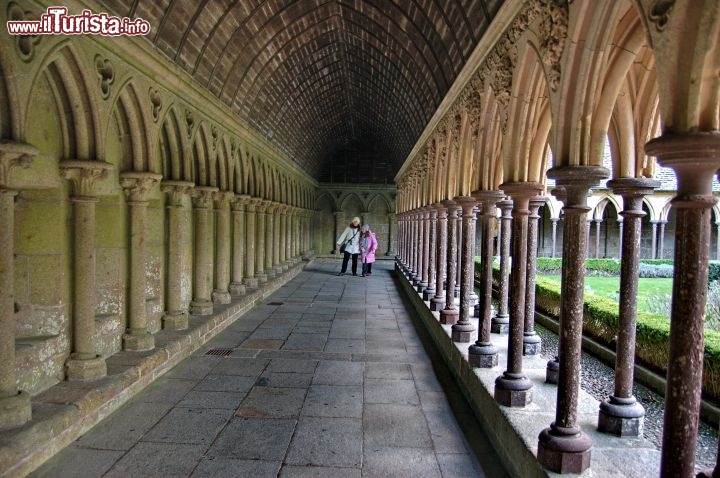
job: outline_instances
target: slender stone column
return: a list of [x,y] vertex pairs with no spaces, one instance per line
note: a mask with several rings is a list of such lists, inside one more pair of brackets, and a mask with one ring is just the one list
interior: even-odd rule
[[[340,211],[334,212],[335,224],[335,235],[333,239],[333,244],[335,244],[333,251],[333,254],[337,254],[340,252],[337,248],[336,242],[337,238],[341,235],[344,229],[343,224],[344,226],[344,213]],[[294,229],[294,218],[295,214],[293,212],[293,231]],[[293,257],[295,255],[293,249]],[[294,238],[293,241],[294,244]]]
[[622,258],[622,252],[624,245],[623,246],[624,227],[623,223],[622,216],[621,216],[618,221],[619,229],[619,258]]
[[462,260],[461,260],[463,236],[463,231],[464,225],[462,219],[462,210],[458,210],[458,219],[456,222],[456,258],[455,264],[456,264],[456,279],[453,297],[459,299],[460,293],[460,289],[463,276],[462,274],[461,267]]
[[508,298],[509,296],[509,277],[510,247],[511,239],[510,234],[512,218],[511,213],[513,206],[512,200],[504,200],[497,203],[501,211],[500,225],[501,229],[500,260],[500,277],[499,292],[500,298],[498,311],[491,321],[491,333],[507,333],[509,329]]
[[552,168],[546,176],[556,179],[557,184],[564,187],[566,198],[564,202],[563,257],[563,279],[561,287],[561,303],[559,333],[561,337],[560,346],[556,414],[555,421],[539,434],[538,459],[542,466],[552,471],[562,473],[581,473],[589,467],[592,442],[581,430],[577,421],[577,409],[579,388],[584,292],[584,252],[587,246],[587,214],[590,209],[587,205],[587,196],[590,188],[609,175],[609,170],[596,166],[569,166]]
[[167,257],[167,275],[166,310],[163,316],[163,330],[183,330],[188,328],[188,305],[183,299],[183,274],[188,270],[187,257],[185,253],[185,248],[190,242],[190,220],[184,202],[194,187],[194,183],[186,181],[177,181],[163,180],[161,184],[162,191],[168,194],[167,208],[168,226],[167,246],[168,250]]
[[256,257],[255,261],[256,271],[256,276],[259,284],[265,284],[268,280],[268,276],[265,271],[265,264],[266,230],[265,212],[270,202],[263,200],[259,200],[256,206],[256,240],[255,247]]
[[285,211],[284,220],[286,240],[285,243],[285,261],[288,268],[293,265],[292,256],[292,213],[293,207],[289,206]]
[[427,239],[428,245],[428,285],[423,291],[423,300],[428,301],[433,297],[436,291],[436,279],[437,253],[436,249],[437,245],[437,209],[432,205],[428,206],[429,220],[428,235]]
[[152,350],[155,346],[154,336],[147,329],[146,292],[147,285],[145,268],[146,264],[146,237],[147,207],[151,196],[157,195],[157,191],[162,175],[148,172],[122,172],[120,176],[120,184],[126,195],[130,218],[130,245],[129,249],[130,263],[129,271],[128,326],[122,338],[124,350],[133,351],[143,351]]
[[420,280],[416,286],[416,290],[421,293],[428,287],[428,281],[429,241],[428,242],[429,230],[429,211],[427,206],[422,208],[419,214],[419,224],[420,238],[418,243],[419,247],[419,266],[420,264],[419,277]]
[[493,248],[493,236],[492,223],[496,218],[496,204],[504,198],[504,193],[500,191],[478,191],[472,195],[481,202],[481,214],[480,219],[481,223],[482,245],[481,254],[479,308],[480,315],[478,337],[477,341],[469,347],[468,360],[472,367],[491,368],[498,364],[498,349],[493,345],[490,337],[492,314],[492,282]]
[[96,189],[99,181],[108,177],[113,165],[100,161],[69,160],[60,162],[61,176],[71,181],[73,191],[71,199],[73,205],[74,259],[73,270],[74,278],[73,321],[72,325],[73,335],[72,353],[66,364],[68,380],[92,380],[104,377],[107,373],[105,358],[97,354],[95,339],[96,331],[95,320],[96,278],[95,243],[96,225],[95,206],[98,201]]
[[245,207],[246,211],[245,216],[245,221],[246,231],[245,238],[246,242],[245,251],[245,277],[244,282],[247,288],[257,288],[259,284],[259,279],[255,268],[257,251],[256,250],[256,240],[257,236],[256,225],[256,212],[257,206],[261,200],[257,198],[249,198]]
[[243,283],[245,270],[245,247],[246,243],[245,234],[245,211],[246,205],[250,197],[246,195],[238,195],[230,202],[233,228],[232,237],[232,280],[229,285],[229,292],[234,295],[241,295],[246,293],[246,285]]
[[708,281],[708,267],[712,208],[715,202],[711,187],[712,177],[720,167],[720,135],[716,132],[698,132],[662,136],[647,143],[645,148],[648,155],[657,157],[660,165],[672,168],[677,176],[678,191],[673,203],[676,213],[676,227],[674,253],[674,270],[665,409],[661,465],[661,476],[674,477],[691,477],[694,472],[694,460],[701,395],[703,365],[705,300]]
[[404,213],[400,213],[398,221],[398,228],[399,232],[398,237],[398,248],[399,258],[404,273],[407,269],[407,231],[406,214]]
[[11,188],[10,177],[11,171],[16,168],[29,168],[38,152],[35,148],[27,144],[6,142],[1,142],[0,147],[0,328],[3,332],[0,336],[0,430],[6,430],[18,427],[31,420],[32,414],[30,396],[27,392],[18,390],[17,383],[15,344],[15,332],[16,328],[14,288],[15,284],[14,267],[14,236],[15,232],[14,203],[17,191]]
[[716,254],[716,260],[720,260],[720,222],[716,222],[717,230],[717,235]]
[[495,400],[502,405],[512,407],[523,407],[531,403],[533,384],[522,371],[523,333],[525,326],[525,305],[528,247],[528,218],[530,214],[529,206],[530,198],[539,195],[543,188],[542,184],[534,182],[514,182],[505,184],[500,187],[513,200],[512,221],[512,266],[510,290],[510,311],[507,363],[507,369],[495,382]]
[[475,221],[475,207],[478,200],[469,196],[455,197],[454,201],[461,207],[462,233],[460,261],[461,265],[460,284],[461,282],[459,317],[458,322],[452,326],[451,335],[453,342],[469,343],[476,329],[471,323],[470,318],[472,313],[470,299],[473,290],[474,278]]
[[594,220],[595,226],[595,246],[594,257],[596,258],[600,258],[600,243],[601,227],[602,219],[596,219]]
[[387,213],[388,225],[388,247],[386,255],[390,257],[394,256],[396,253],[393,249],[394,235],[397,225],[395,224],[396,220],[396,213]]
[[369,217],[371,213],[368,211],[362,211],[360,214],[361,224],[367,224],[369,221]]
[[287,246],[289,243],[289,237],[287,225],[288,210],[289,206],[283,205],[279,210],[279,216],[278,221],[280,228],[278,235],[279,239],[279,248],[278,255],[279,267],[284,271],[288,270],[288,265],[286,251],[287,253]]
[[456,238],[457,228],[457,220],[460,209],[456,202],[450,200],[446,200],[442,202],[446,207],[448,212],[447,231],[447,246],[446,269],[445,300],[444,307],[440,312],[440,323],[445,324],[455,324],[458,320],[459,316],[459,312],[454,303],[454,294],[456,278],[457,242]]
[[534,327],[535,323],[535,308],[537,249],[538,231],[539,209],[547,202],[548,198],[541,196],[537,196],[530,199],[529,203],[530,213],[528,220],[527,257],[526,289],[525,302],[525,320],[523,338],[523,355],[531,356],[540,354],[541,350],[541,338],[535,331]]
[[620,436],[642,436],[644,409],[636,400],[632,393],[635,358],[637,297],[641,233],[641,219],[645,214],[642,209],[643,197],[653,193],[654,189],[660,186],[660,181],[642,178],[620,178],[608,182],[607,187],[612,188],[613,193],[623,197],[624,210],[620,213],[627,224],[624,230],[623,250],[621,268],[619,308],[619,323],[616,350],[615,383],[614,393],[600,404],[598,427],[599,431]]
[[293,228],[294,234],[293,243],[295,263],[301,261],[301,217],[304,210],[297,209],[293,217]]
[[441,202],[434,204],[437,214],[437,230],[436,234],[437,238],[437,243],[435,295],[430,301],[430,309],[433,311],[443,310],[445,302],[444,283],[446,272],[447,250],[447,224],[448,212],[446,206]]
[[417,285],[420,280],[421,251],[420,242],[420,226],[421,214],[416,210],[411,214],[412,234],[412,239],[410,245],[412,253],[412,264],[411,268],[413,285]]
[[660,228],[659,229],[659,247],[658,258],[663,260],[664,256],[664,248],[665,232],[665,228],[667,224],[668,221],[660,221],[659,224]]
[[652,259],[656,259],[657,246],[657,237],[658,221],[653,220],[652,222],[651,220],[652,228],[652,236],[651,253],[651,257]]
[[276,272],[273,268],[273,255],[274,233],[274,213],[276,208],[276,204],[272,202],[268,202],[265,212],[265,221],[264,266],[264,270],[269,280],[276,276]]
[[560,220],[560,218],[551,218],[552,226],[552,248],[551,257],[554,258],[556,257],[556,249],[557,231],[557,227],[558,223]]
[[213,275],[213,261],[210,242],[211,236],[210,223],[210,213],[213,203],[213,198],[218,189],[217,187],[201,186],[196,186],[193,193],[193,206],[195,218],[195,244],[194,265],[193,298],[190,304],[190,313],[194,315],[211,315],[213,311],[213,304],[211,300],[211,286]]
[[[474,309],[478,306],[479,302],[479,297],[476,292],[474,287],[475,275],[475,258],[473,257],[471,261],[473,270],[472,280],[472,284],[470,289],[469,302],[470,306]],[[474,216],[473,225],[473,235],[472,239],[473,245],[473,251],[477,251],[478,246],[477,235],[477,219],[480,214],[481,203],[477,203],[473,211]]]
[[[283,271],[280,259],[281,229],[283,205],[276,205],[273,220],[273,231],[272,254],[272,268],[276,276],[281,275]],[[301,249],[304,254],[305,251],[304,244]]]
[[233,191],[218,191],[214,196],[216,227],[215,226],[216,234],[215,240],[216,246],[216,263],[214,268],[215,274],[215,288],[212,293],[212,302],[220,304],[229,304],[231,300],[229,288],[230,280],[230,239],[229,206],[230,202],[234,197]]

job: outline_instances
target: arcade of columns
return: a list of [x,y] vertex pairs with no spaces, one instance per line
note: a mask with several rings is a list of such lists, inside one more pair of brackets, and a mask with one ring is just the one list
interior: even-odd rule
[[[529,2],[508,2],[509,21],[491,33],[435,115],[397,176],[398,262],[442,322],[452,325],[452,341],[468,344],[468,362],[475,367],[494,367],[499,353],[490,341],[491,333],[507,333],[507,363],[495,383],[494,400],[507,407],[525,407],[531,402],[533,384],[523,372],[523,356],[538,353],[540,341],[533,324],[537,211],[551,193],[563,205],[562,272],[559,357],[547,364],[547,379],[557,384],[555,420],[537,434],[537,460],[551,471],[579,473],[591,466],[592,441],[580,429],[577,419],[585,260],[588,238],[588,193],[601,179],[612,178],[607,187],[623,199],[622,266],[619,329],[614,393],[599,406],[598,430],[621,436],[641,434],[644,411],[632,395],[636,304],[642,201],[660,185],[652,178],[656,163],[673,169],[677,178],[674,279],[665,414],[660,468],[662,477],[692,477],[698,424],[703,360],[703,329],[713,198],[711,182],[720,165],[720,80],[720,6],[717,2],[636,0],[611,2],[538,0]],[[499,312],[492,317],[491,282],[494,229],[500,229],[501,270],[511,269],[508,282],[501,283]],[[470,322],[475,255],[479,255],[479,331]],[[602,167],[602,151],[606,135],[611,144],[612,171]],[[479,221],[481,250],[475,252],[474,232]],[[546,192],[545,178],[555,179],[555,188]],[[459,305],[453,300],[456,282],[460,284]]]

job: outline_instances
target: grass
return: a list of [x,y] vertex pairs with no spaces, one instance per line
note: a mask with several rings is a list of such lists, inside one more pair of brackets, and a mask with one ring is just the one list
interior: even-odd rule
[[[638,278],[638,300],[637,302],[638,310],[643,310],[647,312],[654,312],[647,305],[649,301],[659,296],[670,296],[672,292],[672,278]],[[604,297],[617,301],[619,297],[619,289],[620,277],[615,277],[590,276],[585,278],[585,292]],[[557,275],[543,275],[543,277],[560,285],[560,277]]]

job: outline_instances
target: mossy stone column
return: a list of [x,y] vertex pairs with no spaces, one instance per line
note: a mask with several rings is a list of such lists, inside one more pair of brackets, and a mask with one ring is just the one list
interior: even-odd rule
[[255,250],[256,254],[255,258],[256,276],[259,284],[265,284],[268,280],[268,276],[265,271],[266,224],[266,212],[269,202],[264,200],[259,200],[256,205],[256,237]]
[[590,188],[609,175],[609,171],[603,167],[578,165],[551,168],[546,175],[555,179],[558,186],[564,187],[566,197],[564,202],[563,255],[563,278],[561,286],[561,298],[559,331],[560,341],[557,398],[555,421],[539,434],[538,451],[538,460],[543,467],[558,473],[581,473],[589,467],[592,442],[581,430],[577,418],[577,410],[580,381],[580,363],[582,332],[584,292],[584,273],[585,253],[588,241],[587,214],[590,209],[587,205],[587,199]]
[[455,201],[450,200],[446,200],[442,202],[446,207],[448,212],[447,229],[447,246],[446,269],[445,298],[444,307],[440,312],[440,323],[454,325],[458,320],[459,312],[454,303],[454,294],[456,278],[457,244],[457,238],[456,240],[458,214],[461,209]]
[[166,310],[163,316],[163,330],[183,330],[188,328],[188,305],[183,299],[183,285],[189,281],[183,281],[183,276],[189,268],[187,262],[185,250],[190,242],[191,222],[185,203],[195,185],[188,181],[181,181],[163,180],[161,184],[161,190],[167,194],[167,215],[168,219],[167,256]]
[[245,207],[246,211],[245,218],[246,233],[245,238],[246,243],[245,248],[245,277],[244,282],[247,287],[252,288],[257,288],[259,284],[255,265],[256,263],[256,210],[259,200],[256,198],[249,198]]
[[642,217],[646,215],[642,209],[643,198],[661,185],[659,181],[643,178],[620,178],[608,182],[607,186],[623,198],[623,210],[620,214],[625,222],[621,266],[618,329],[616,348],[615,375],[615,384],[614,393],[600,404],[598,427],[599,431],[620,436],[642,436],[644,409],[632,394],[635,358],[637,298],[640,255],[641,231]]
[[427,237],[428,249],[428,285],[423,291],[423,300],[428,301],[435,295],[436,289],[437,245],[437,209],[432,205],[428,206],[429,218],[428,239]]
[[283,271],[287,271],[289,267],[287,260],[287,251],[290,238],[287,227],[288,212],[289,206],[283,205],[279,211],[279,217],[280,231],[279,236],[280,240],[279,247],[279,266]]
[[492,314],[492,268],[494,255],[493,250],[493,223],[496,219],[496,203],[502,200],[505,195],[500,191],[481,191],[472,194],[481,203],[481,241],[482,247],[481,251],[479,309],[480,315],[478,337],[477,341],[468,348],[468,361],[472,367],[491,368],[498,364],[498,349],[493,345],[490,337]]
[[210,224],[210,211],[212,210],[214,194],[218,192],[218,187],[196,186],[193,192],[193,201],[195,234],[194,263],[193,298],[190,304],[190,313],[194,315],[211,315],[213,311],[213,303],[211,299],[211,286],[213,278],[213,263],[212,250],[210,242],[211,235]]
[[460,259],[460,269],[461,273],[459,282],[461,287],[460,294],[459,319],[457,323],[452,326],[451,335],[453,342],[469,343],[476,329],[470,321],[471,311],[471,297],[474,287],[474,263],[475,241],[475,224],[476,220],[475,211],[477,200],[469,196],[455,197],[455,202],[461,207],[462,237],[459,243],[461,251],[458,255]]
[[508,298],[509,296],[509,273],[511,234],[511,230],[512,218],[511,213],[513,206],[512,200],[504,200],[497,203],[501,212],[500,225],[500,237],[499,252],[500,256],[499,307],[498,311],[491,321],[491,333],[507,333],[509,329]]
[[233,225],[232,242],[232,280],[229,285],[229,290],[232,295],[241,295],[246,293],[246,286],[244,282],[245,266],[245,248],[246,244],[245,231],[245,213],[246,205],[250,197],[246,195],[238,195],[230,202]]
[[435,289],[435,295],[430,301],[430,309],[433,311],[438,311],[443,309],[445,304],[444,283],[446,271],[447,249],[447,207],[442,202],[434,204],[437,214],[437,223],[436,221],[437,230],[436,234],[437,240],[436,272]]
[[70,181],[72,186],[73,228],[73,270],[74,292],[73,296],[72,351],[66,364],[68,380],[73,381],[95,380],[106,376],[107,372],[105,358],[97,354],[95,339],[96,263],[95,238],[96,232],[96,204],[99,200],[97,190],[99,182],[108,177],[113,165],[100,161],[67,160],[60,162],[61,175]]
[[540,354],[542,343],[540,336],[535,331],[535,303],[537,254],[538,240],[538,231],[539,209],[548,201],[548,197],[537,196],[530,199],[529,204],[530,214],[528,218],[526,278],[526,287],[523,340],[523,355],[532,356]]
[[661,459],[661,477],[690,477],[694,475],[694,460],[701,398],[704,349],[704,318],[706,305],[712,208],[716,201],[712,191],[712,177],[720,168],[720,133],[716,131],[664,135],[647,143],[645,149],[648,155],[657,157],[659,165],[674,169],[677,178],[678,192],[672,203],[676,213],[675,250],[667,377]]
[[215,287],[212,293],[212,302],[220,304],[229,304],[231,300],[229,288],[230,280],[230,266],[231,262],[230,251],[230,237],[229,208],[230,202],[235,196],[232,191],[219,191],[214,195],[215,215],[215,230],[216,258],[214,270],[215,272]]
[[21,143],[1,142],[0,147],[0,328],[3,332],[0,336],[0,431],[19,427],[32,419],[30,395],[26,392],[17,389],[17,380],[15,346],[15,332],[16,328],[14,288],[15,284],[14,267],[14,243],[15,225],[14,202],[18,191],[11,188],[11,171],[16,168],[28,168],[38,152],[34,147]]
[[130,257],[128,311],[128,326],[122,338],[124,350],[133,351],[143,351],[152,350],[155,346],[154,336],[147,329],[146,292],[147,285],[145,268],[146,264],[146,247],[147,209],[150,198],[158,194],[158,188],[162,175],[149,172],[121,172],[120,177],[120,184],[126,194],[130,220],[130,236],[129,253]]
[[276,276],[276,272],[273,268],[273,255],[274,233],[274,222],[275,217],[274,215],[277,205],[272,202],[268,202],[265,212],[265,245],[264,243],[265,250],[264,269],[268,279],[272,279]]
[[272,262],[272,267],[277,277],[282,274],[283,270],[280,260],[281,236],[282,212],[284,209],[284,205],[276,205],[274,218],[273,233]]

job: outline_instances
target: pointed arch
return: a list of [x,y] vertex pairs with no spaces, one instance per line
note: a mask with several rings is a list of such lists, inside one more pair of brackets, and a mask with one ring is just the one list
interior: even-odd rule
[[[117,167],[121,171],[139,171],[160,172],[161,168],[150,164],[150,150],[148,146],[147,127],[141,104],[138,97],[137,90],[132,81],[128,80],[120,89],[120,92],[117,96],[113,107],[110,121],[106,133],[109,137],[113,132],[119,134],[118,143],[119,155]],[[108,136],[106,143],[112,141]]]
[[158,138],[158,154],[161,165],[161,172],[166,179],[178,180],[193,181],[192,166],[192,162],[186,153],[186,149],[184,145],[184,136],[181,132],[180,123],[177,111],[173,104],[168,109],[162,122]]

